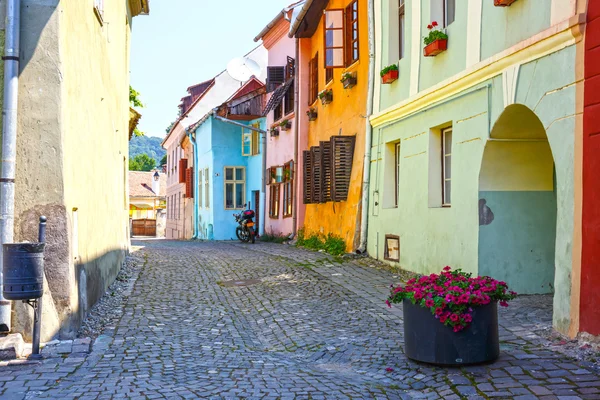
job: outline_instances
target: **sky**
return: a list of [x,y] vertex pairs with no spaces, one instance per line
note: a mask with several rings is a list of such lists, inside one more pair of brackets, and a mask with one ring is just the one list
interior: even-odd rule
[[139,110],[142,115],[138,128],[148,136],[165,137],[165,130],[177,117],[180,99],[187,95],[186,88],[192,85],[210,79],[225,69],[228,62],[233,58],[243,56],[259,44],[252,40],[284,7],[293,2],[292,0],[150,0],[150,15],[134,17],[132,25],[130,82],[133,88],[139,92],[145,107]]

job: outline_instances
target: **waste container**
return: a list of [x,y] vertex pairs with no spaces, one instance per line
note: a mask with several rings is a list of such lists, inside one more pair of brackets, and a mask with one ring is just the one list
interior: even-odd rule
[[3,289],[3,296],[8,300],[24,300],[37,299],[43,297],[44,259],[43,260],[45,243],[12,243],[10,244],[3,244],[3,276],[4,280]]

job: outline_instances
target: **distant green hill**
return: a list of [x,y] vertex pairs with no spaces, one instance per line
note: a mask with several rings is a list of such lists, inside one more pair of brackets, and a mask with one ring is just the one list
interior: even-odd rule
[[134,136],[129,143],[129,157],[132,158],[139,154],[146,154],[152,158],[156,160],[156,165],[158,166],[162,157],[166,154],[166,150],[164,150],[161,146],[162,139],[158,137],[144,136]]

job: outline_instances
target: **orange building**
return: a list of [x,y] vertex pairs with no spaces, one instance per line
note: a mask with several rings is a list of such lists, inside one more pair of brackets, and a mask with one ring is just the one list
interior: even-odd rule
[[300,196],[306,205],[304,227],[307,233],[334,234],[343,238],[346,244],[346,252],[358,249],[361,236],[361,209],[368,89],[369,67],[368,19],[367,2],[355,0],[315,0],[306,3],[292,22],[290,34],[299,40],[298,75],[300,80],[298,101],[299,147],[298,175]]

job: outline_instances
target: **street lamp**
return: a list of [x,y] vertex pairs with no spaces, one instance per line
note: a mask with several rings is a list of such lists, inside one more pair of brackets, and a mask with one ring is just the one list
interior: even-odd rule
[[160,176],[159,175],[158,171],[157,170],[153,176],[154,180],[155,181],[159,181]]

